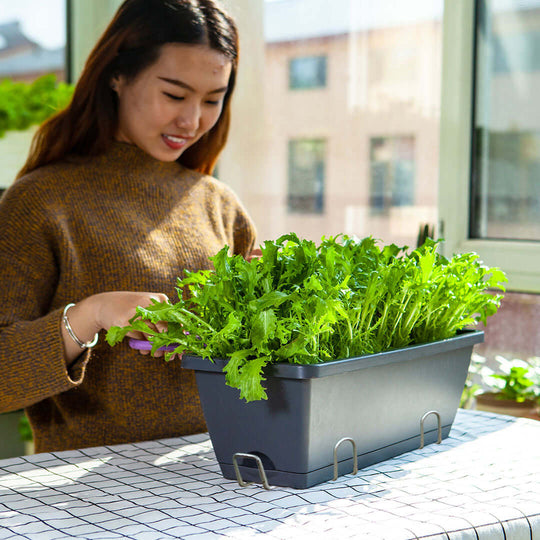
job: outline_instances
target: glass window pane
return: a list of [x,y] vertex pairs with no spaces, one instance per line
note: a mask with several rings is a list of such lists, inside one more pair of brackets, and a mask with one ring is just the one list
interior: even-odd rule
[[[12,183],[26,159],[36,122],[41,122],[43,118],[42,114],[47,104],[42,98],[44,92],[48,95],[48,91],[56,86],[56,81],[65,81],[66,11],[65,0],[0,0],[0,190],[6,189]],[[21,84],[30,83],[49,74],[53,75],[40,80],[34,92],[42,91],[40,99],[43,108],[28,115],[27,102],[34,93],[21,93]]]
[[540,82],[540,0],[478,0],[477,22],[475,121],[471,210],[471,237],[476,238],[540,240],[540,116],[535,106]]
[[56,74],[59,80],[65,80],[66,9],[64,0],[0,0],[0,79],[7,78],[18,80],[32,81],[41,75],[52,73]]
[[396,136],[383,138],[379,137],[371,139],[371,209],[373,213],[389,212],[393,207],[414,206],[415,173],[414,150],[414,137],[408,136]]
[[[420,224],[437,224],[439,149],[440,92],[443,0],[332,0],[330,10],[328,0],[265,0],[265,39],[263,149],[257,156],[264,165],[256,194],[246,188],[243,200],[255,220],[260,239],[274,238],[291,231],[314,240],[333,234],[344,233],[361,237],[372,235],[381,241],[415,246]],[[314,141],[324,142],[324,152],[316,147]]]
[[324,198],[325,140],[294,140],[289,142],[289,167],[288,190],[288,212],[311,213],[322,213],[324,208]]
[[289,65],[289,85],[291,89],[296,89],[319,88],[326,86],[326,56],[317,56],[313,57],[300,57],[291,59]]

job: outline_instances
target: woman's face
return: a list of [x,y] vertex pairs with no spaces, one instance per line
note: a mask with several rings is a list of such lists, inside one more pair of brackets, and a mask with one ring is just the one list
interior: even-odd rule
[[119,102],[117,140],[134,144],[156,159],[163,161],[173,161],[179,158],[186,148],[190,147],[215,125],[221,113],[231,71],[231,62],[221,53],[204,45],[165,44],[162,48],[158,59],[155,63],[144,70],[134,79],[129,82],[122,74],[112,81],[113,88],[117,93]]

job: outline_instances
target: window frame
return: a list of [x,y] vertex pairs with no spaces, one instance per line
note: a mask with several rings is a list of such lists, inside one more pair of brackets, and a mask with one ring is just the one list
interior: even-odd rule
[[438,204],[439,210],[439,236],[445,239],[441,250],[446,257],[459,252],[475,251],[486,265],[499,267],[505,271],[509,280],[508,291],[540,293],[540,242],[517,240],[499,240],[470,238],[470,203],[472,176],[472,155],[473,145],[475,78],[474,74],[475,40],[475,13],[477,0],[445,0],[443,24],[442,93],[441,100],[439,190]]

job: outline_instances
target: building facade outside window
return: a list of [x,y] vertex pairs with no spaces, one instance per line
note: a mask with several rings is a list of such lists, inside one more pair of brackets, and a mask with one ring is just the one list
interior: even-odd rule
[[[266,0],[264,4],[264,49],[262,146],[258,154],[262,164],[257,193],[243,192],[241,196],[254,218],[262,241],[291,231],[317,242],[323,237],[343,233],[359,237],[372,236],[386,243],[414,246],[422,223],[436,224],[438,220],[437,196],[438,184],[443,0],[402,2],[397,0],[333,0],[331,10],[327,0]],[[316,186],[321,185],[314,163],[293,174],[293,163],[300,162],[301,147],[290,146],[289,141],[324,140],[324,196],[316,194]],[[296,187],[294,178],[300,176],[304,179]],[[227,174],[223,168],[222,177],[226,182]]]
[[8,0],[0,0],[0,79],[9,78],[13,80],[30,82],[42,75],[52,73],[56,75],[59,80],[65,80],[66,10],[64,0],[19,0],[15,2]]
[[310,140],[302,139],[289,141],[288,194],[288,212],[293,213],[318,214],[323,213],[324,209],[325,145],[325,140]]
[[327,81],[327,56],[309,56],[293,58],[289,61],[289,88],[294,90],[301,89],[305,89],[322,88],[326,87]]

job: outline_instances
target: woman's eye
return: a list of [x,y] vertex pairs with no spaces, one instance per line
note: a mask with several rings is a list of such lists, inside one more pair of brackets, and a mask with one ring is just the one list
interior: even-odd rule
[[210,105],[214,105],[215,106],[220,104],[220,101],[218,100],[207,100],[206,103]]
[[164,95],[173,100],[178,101],[182,100],[185,98],[182,96],[178,96],[165,92],[163,92]]

